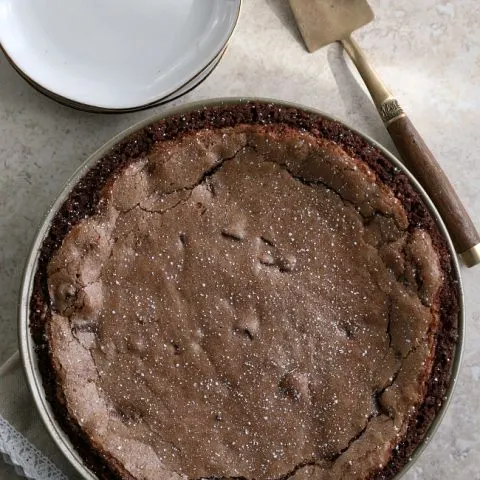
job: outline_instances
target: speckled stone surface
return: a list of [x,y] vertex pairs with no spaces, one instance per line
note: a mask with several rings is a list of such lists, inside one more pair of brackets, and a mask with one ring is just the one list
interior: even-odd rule
[[[476,0],[457,2],[434,0],[392,2],[385,0],[372,0],[377,19],[358,33],[357,38],[369,53],[380,74],[395,93],[443,166],[475,221],[480,227],[480,161],[478,157],[480,138],[477,115],[480,110],[480,3]],[[165,111],[170,106],[128,115],[97,115],[78,112],[56,104],[29,87],[0,55],[0,293],[0,363],[16,350],[16,309],[22,269],[37,227],[65,181],[88,155],[117,132],[157,111]],[[213,74],[193,92],[172,104],[221,96],[263,96],[302,103],[336,116],[374,138],[394,152],[393,146],[368,97],[338,45],[332,45],[314,54],[305,51],[285,0],[244,0],[244,6],[238,29],[224,58]],[[463,269],[467,315],[466,345],[461,374],[452,404],[439,430],[420,459],[405,476],[405,480],[480,480],[480,297],[477,292],[480,279],[480,266],[472,270]]]

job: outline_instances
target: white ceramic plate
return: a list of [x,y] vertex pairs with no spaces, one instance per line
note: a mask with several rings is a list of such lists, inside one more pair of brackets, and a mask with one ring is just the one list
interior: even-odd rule
[[158,104],[163,104],[169,102],[182,96],[186,94],[192,90],[205,81],[216,68],[228,47],[225,48],[203,71],[184,86],[179,89],[170,95],[162,99]]
[[238,20],[241,0],[0,0],[0,44],[20,72],[40,88],[78,104],[105,110],[119,110],[134,109],[158,102],[182,88],[208,68],[225,47]]

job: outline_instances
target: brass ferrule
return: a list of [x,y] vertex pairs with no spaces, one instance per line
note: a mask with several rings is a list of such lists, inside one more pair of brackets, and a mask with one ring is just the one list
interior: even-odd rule
[[480,264],[480,243],[460,254],[460,256],[467,267],[470,268],[476,265]]

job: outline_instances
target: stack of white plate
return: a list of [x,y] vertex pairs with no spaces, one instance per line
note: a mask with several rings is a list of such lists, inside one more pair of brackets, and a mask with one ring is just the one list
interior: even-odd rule
[[7,57],[20,74],[36,88],[60,102],[82,109],[94,111],[131,111],[145,108],[169,101],[189,91],[203,81],[214,69],[223,55],[238,19],[242,0],[4,0],[0,0],[0,44]]

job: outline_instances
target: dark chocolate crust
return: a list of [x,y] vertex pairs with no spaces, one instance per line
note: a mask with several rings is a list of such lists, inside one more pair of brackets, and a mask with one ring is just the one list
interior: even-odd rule
[[437,333],[434,365],[428,383],[426,396],[415,417],[411,420],[406,435],[394,451],[390,463],[372,478],[385,480],[391,478],[403,468],[416,448],[421,444],[429,427],[442,405],[451,380],[451,371],[458,335],[459,292],[453,265],[445,240],[418,194],[411,185],[407,177],[397,169],[374,147],[354,132],[337,122],[293,108],[280,107],[272,104],[252,103],[201,108],[185,114],[172,117],[152,124],[135,133],[116,146],[81,179],[55,217],[41,249],[31,302],[30,326],[37,348],[40,367],[48,400],[52,405],[57,419],[62,427],[66,431],[87,465],[100,478],[132,478],[113,458],[107,459],[96,453],[98,446],[93,445],[73,419],[69,418],[61,389],[57,385],[45,332],[45,328],[50,314],[50,302],[47,286],[47,265],[72,227],[82,219],[96,212],[100,190],[110,178],[135,159],[148,154],[154,145],[165,140],[176,139],[186,133],[206,128],[219,128],[245,124],[282,124],[306,131],[318,137],[332,140],[338,144],[351,156],[362,160],[376,173],[378,180],[389,186],[405,208],[411,228],[422,228],[428,232],[438,253],[445,279],[437,298],[440,314],[440,325]]

